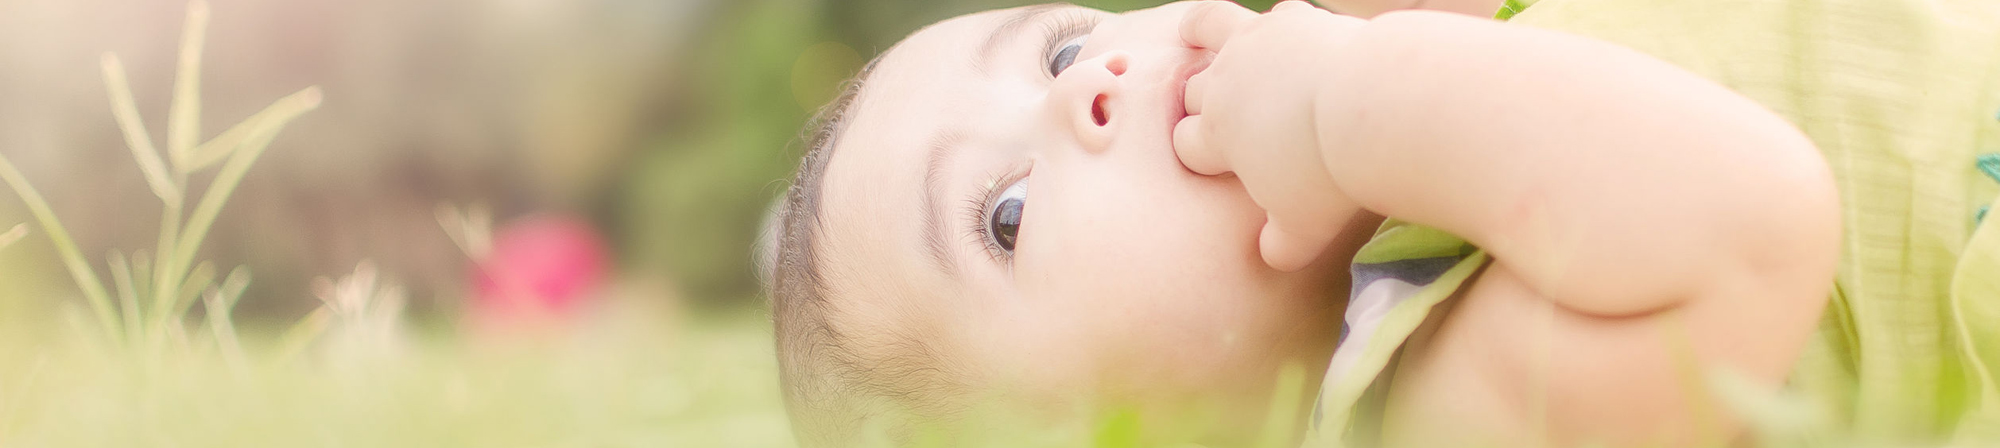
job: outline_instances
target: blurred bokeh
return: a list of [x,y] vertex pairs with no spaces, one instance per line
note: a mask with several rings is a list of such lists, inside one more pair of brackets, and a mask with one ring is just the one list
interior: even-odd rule
[[[154,145],[165,151],[184,21],[191,7],[184,1],[0,0],[0,152],[45,196],[111,300],[74,282],[50,233],[11,188],[0,196],[0,230],[23,222],[27,237],[8,245],[0,232],[0,439],[13,446],[781,446],[790,441],[777,388],[775,355],[751,252],[762,222],[801,154],[801,125],[863,63],[922,25],[965,13],[1032,3],[1012,0],[212,0],[202,49],[200,141],[214,137],[288,94],[318,85],[318,108],[290,122],[249,169],[193,259],[214,261],[213,273],[150,275],[140,253],[157,247],[163,207],[123,137],[99,60],[108,52],[121,59],[139,115]],[[1101,0],[1084,5],[1120,11],[1157,5],[1150,0]],[[198,193],[225,176],[190,170],[184,188]]]
[[[257,111],[272,99],[313,84],[324,87],[325,105],[292,124],[256,164],[221,217],[202,256],[224,266],[247,265],[258,274],[240,307],[241,319],[295,320],[318,304],[306,285],[311,278],[344,273],[368,259],[410,290],[413,312],[447,309],[468,294],[467,258],[440,229],[433,210],[441,204],[487,204],[500,225],[527,215],[560,214],[584,217],[603,234],[616,261],[613,282],[638,295],[703,309],[762,306],[750,253],[764,211],[800,155],[800,124],[864,61],[924,24],[965,13],[1035,2],[982,0],[411,0],[271,1],[214,0],[204,59],[204,138]],[[124,59],[142,116],[158,142],[163,139],[185,3],[176,1],[10,0],[0,4],[0,145],[47,197],[92,258],[114,248],[148,248],[158,229],[158,208],[113,121],[97,62],[104,51]],[[76,297],[46,241],[32,237],[0,256],[0,276],[10,309]],[[1082,5],[1114,10],[1154,6],[1159,0],[1082,1]],[[0,222],[30,221],[18,200],[0,200]]]

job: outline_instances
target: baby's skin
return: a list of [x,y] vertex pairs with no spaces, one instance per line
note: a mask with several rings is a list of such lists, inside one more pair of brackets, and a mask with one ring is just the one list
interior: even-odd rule
[[1491,16],[1503,6],[1505,0],[1323,0],[1316,2],[1321,6],[1340,14],[1363,18],[1370,18],[1387,12],[1399,10],[1421,10],[1442,11],[1486,17]]
[[[1186,84],[1186,117],[1176,127],[1175,149],[1187,168],[1208,175],[1236,175],[1268,216],[1259,240],[1261,258],[1277,270],[1297,270],[1319,257],[1356,213],[1377,213],[1446,230],[1484,249],[1495,259],[1469,287],[1433,337],[1407,350],[1386,402],[1385,433],[1392,445],[1455,445],[1499,441],[1566,445],[1583,442],[1692,444],[1698,429],[1726,427],[1727,421],[1702,421],[1706,395],[1678,371],[1676,362],[1728,369],[1770,387],[1780,385],[1813,328],[1830,288],[1839,242],[1838,204],[1829,170],[1811,142],[1782,118],[1716,84],[1632,51],[1592,40],[1438,12],[1392,12],[1367,21],[1331,14],[1301,2],[1286,2],[1262,16],[1221,1],[1192,9],[1181,31],[1188,45],[1218,51],[1213,64]],[[1454,422],[1469,431],[1435,431],[1437,422]]]
[[[1255,437],[1278,371],[1288,363],[1306,367],[1306,384],[1316,384],[1337,340],[1349,279],[1341,251],[1352,255],[1381,219],[1367,216],[1317,264],[1288,272],[1269,268],[1257,257],[1256,240],[1265,216],[1235,178],[1189,172],[1174,156],[1171,132],[1183,113],[1182,86],[1206,56],[1183,43],[1178,30],[1193,2],[1116,14],[1065,5],[1047,5],[986,12],[950,19],[918,31],[882,55],[848,110],[849,119],[824,168],[816,248],[827,319],[847,354],[870,381],[834,387],[835,393],[888,388],[889,408],[949,409],[1017,404],[1056,423],[1090,419],[1099,408],[1131,409],[1147,422],[1206,422],[1205,429],[1149,423],[1145,427],[1175,432],[1158,437],[1227,446]],[[805,439],[847,439],[857,405],[814,406],[793,398],[794,422]],[[1313,403],[1301,395],[1293,407],[1302,415]],[[791,331],[780,313],[780,334]]]
[[[1277,373],[1286,365],[1305,366],[1304,385],[1318,385],[1340,333],[1352,258],[1387,216],[1453,232],[1495,259],[1463,292],[1432,338],[1407,347],[1389,393],[1384,436],[1395,445],[1693,442],[1697,430],[1728,427],[1680,372],[1685,367],[1730,369],[1767,388],[1779,386],[1825,303],[1838,249],[1839,210],[1829,172],[1811,143],[1779,117],[1717,85],[1629,50],[1583,38],[1441,12],[1390,12],[1368,21],[1289,1],[1262,15],[1225,2],[1181,2],[1120,15],[1056,4],[972,14],[925,27],[882,55],[866,79],[826,160],[811,245],[824,328],[796,329],[779,314],[779,330],[839,335],[797,344],[841,344],[833,392],[872,391],[899,410],[963,409],[968,402],[1022,407],[1056,422],[1115,407],[1148,422],[1205,422],[1201,425],[1149,426],[1143,440],[1241,446],[1261,431]],[[792,413],[804,439],[849,443],[859,420],[793,389]],[[798,367],[818,354],[781,345],[781,361]],[[1285,405],[1309,415],[1310,396]]]

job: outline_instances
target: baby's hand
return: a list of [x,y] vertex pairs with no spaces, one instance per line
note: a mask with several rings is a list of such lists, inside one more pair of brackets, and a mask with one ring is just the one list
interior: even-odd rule
[[1267,212],[1267,221],[1259,236],[1259,248],[1265,263],[1278,270],[1293,271],[1312,263],[1339,232],[1358,207],[1339,191],[1323,159],[1314,119],[1315,99],[1326,78],[1323,68],[1336,62],[1335,50],[1362,21],[1321,10],[1302,1],[1282,1],[1269,13],[1260,15],[1229,2],[1217,1],[1196,5],[1182,21],[1181,36],[1189,46],[1217,51],[1212,64],[1187,82],[1184,99],[1187,116],[1174,128],[1174,147],[1186,168],[1205,175],[1237,174],[1255,202]]

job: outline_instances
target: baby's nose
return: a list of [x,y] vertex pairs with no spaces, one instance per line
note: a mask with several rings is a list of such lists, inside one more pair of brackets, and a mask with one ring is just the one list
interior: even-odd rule
[[1128,67],[1130,56],[1123,52],[1113,50],[1082,61],[1078,61],[1063,71],[1052,87],[1051,98],[1057,119],[1065,126],[1071,129],[1087,150],[1099,151],[1108,146],[1119,122],[1116,118],[1116,106],[1123,99],[1122,78]]

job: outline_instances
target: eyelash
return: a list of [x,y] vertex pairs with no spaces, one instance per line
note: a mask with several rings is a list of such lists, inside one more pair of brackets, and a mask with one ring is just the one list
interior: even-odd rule
[[1052,20],[1044,22],[1044,29],[1045,39],[1044,50],[1040,58],[1041,66],[1046,66],[1060,48],[1059,46],[1094,30],[1101,19],[1094,15],[1085,13],[1079,9],[1061,13]]
[[1003,264],[1011,262],[1012,255],[999,246],[989,235],[990,209],[1000,194],[1009,187],[1027,177],[1028,168],[1016,168],[991,177],[991,181],[984,186],[977,195],[966,199],[962,215],[969,221],[966,228],[971,230],[967,236],[979,242],[993,260]]
[[[989,235],[990,209],[1001,193],[1014,184],[1026,178],[1029,170],[1024,167],[1008,170],[991,177],[978,194],[966,199],[962,213],[967,222],[965,228],[969,229],[967,236],[980,244],[994,261],[1003,264],[1011,262],[1012,255],[999,246]],[[1052,20],[1044,22],[1044,44],[1038,66],[1045,66],[1055,55],[1061,45],[1090,32],[1098,25],[1100,18],[1079,10],[1062,13]]]

